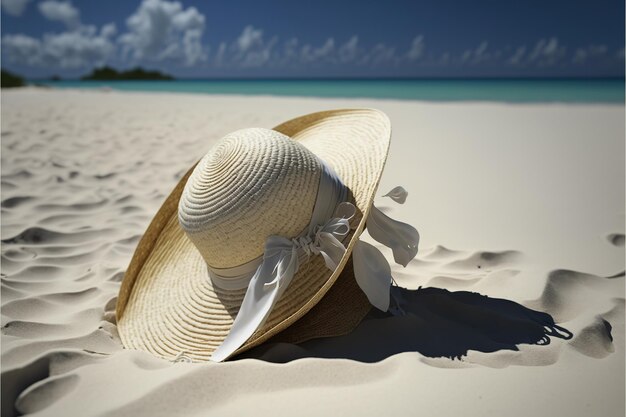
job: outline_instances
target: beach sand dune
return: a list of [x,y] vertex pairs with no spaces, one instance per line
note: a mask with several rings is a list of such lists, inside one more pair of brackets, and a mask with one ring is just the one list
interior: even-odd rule
[[[215,96],[47,90],[28,88],[2,93],[2,274],[2,415],[80,416],[261,415],[340,415],[623,416],[625,384],[624,285],[624,106],[617,105],[506,104],[488,103],[428,103],[392,101]],[[114,311],[119,285],[138,240],[167,194],[189,167],[226,133],[244,127],[270,127],[297,115],[326,109],[359,106],[375,107],[389,113],[394,129],[391,151],[376,203],[382,210],[417,227],[422,237],[419,255],[405,269],[395,264],[392,272],[401,289],[393,290],[408,303],[405,317],[373,311],[351,335],[291,344],[279,337],[242,355],[241,360],[220,364],[173,363],[142,352],[123,350],[117,331]],[[381,196],[399,184],[410,192],[405,205],[396,205]],[[370,240],[391,260],[391,252]]]

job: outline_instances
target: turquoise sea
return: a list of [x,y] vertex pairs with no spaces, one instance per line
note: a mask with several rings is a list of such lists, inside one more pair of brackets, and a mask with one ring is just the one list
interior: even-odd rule
[[209,94],[263,95],[317,97],[347,97],[442,101],[540,102],[595,103],[624,103],[624,79],[490,79],[470,80],[448,79],[443,80],[409,79],[333,80],[291,80],[190,80],[154,81],[36,81],[36,83],[58,88],[72,88],[91,89],[108,88],[118,90],[160,92],[173,92]]

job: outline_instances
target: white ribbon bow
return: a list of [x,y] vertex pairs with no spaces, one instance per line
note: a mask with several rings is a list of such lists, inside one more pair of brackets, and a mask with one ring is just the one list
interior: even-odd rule
[[[382,311],[388,311],[390,306],[391,287],[393,280],[389,263],[381,252],[371,244],[358,240],[352,252],[355,278],[358,284],[365,294],[372,305]],[[418,231],[410,225],[390,218],[372,204],[367,223],[367,229],[371,237],[380,243],[392,249],[395,262],[405,267],[417,254],[420,237]],[[403,187],[398,186],[385,195],[385,196],[402,205],[406,200],[408,193]],[[402,311],[398,304],[393,312]]]
[[[335,271],[347,251],[342,242],[350,229],[349,221],[356,213],[356,207],[347,201],[338,205],[332,218],[313,229],[312,235],[305,235],[291,240],[278,236],[270,236],[266,242],[262,262],[251,279],[240,309],[224,342],[213,353],[210,360],[220,362],[227,358],[246,342],[264,323],[278,300],[286,289],[301,265],[312,255],[322,255],[328,270]],[[358,240],[352,253],[355,279],[373,306],[383,311],[390,311],[390,287],[393,281],[390,266],[383,254],[371,244]],[[367,221],[367,228],[372,238],[392,249],[396,263],[406,266],[417,254],[420,234],[410,225],[391,219],[373,205]],[[393,200],[402,204],[406,199],[407,192],[402,187],[395,187]],[[401,311],[398,306],[392,311]]]
[[229,333],[223,343],[213,352],[211,360],[219,362],[225,359],[246,342],[265,321],[279,298],[288,286],[298,270],[301,263],[306,262],[310,256],[319,254],[323,256],[327,268],[334,271],[341,261],[346,251],[341,241],[348,233],[350,229],[349,221],[356,212],[356,208],[350,203],[344,202],[338,206],[333,217],[324,224],[316,227],[313,236],[304,236],[290,240],[279,236],[270,236],[266,241],[262,263],[251,279],[240,309],[236,317]]

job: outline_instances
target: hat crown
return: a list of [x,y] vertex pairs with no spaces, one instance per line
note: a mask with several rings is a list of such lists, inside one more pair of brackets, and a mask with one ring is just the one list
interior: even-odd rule
[[316,156],[304,146],[277,131],[259,128],[252,128],[235,131],[221,139],[200,161],[187,181],[179,202],[178,216],[180,224],[209,266],[216,269],[237,267],[262,256],[266,237],[277,235],[292,238],[298,236],[309,224],[316,200],[322,166]]

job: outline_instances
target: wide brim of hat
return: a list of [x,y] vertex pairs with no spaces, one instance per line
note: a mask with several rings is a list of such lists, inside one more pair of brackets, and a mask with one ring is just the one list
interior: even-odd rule
[[[321,256],[313,257],[301,267],[265,322],[234,355],[238,354],[267,340],[293,325],[286,340],[295,343],[318,337],[334,336],[350,332],[370,309],[366,298],[358,289],[350,266],[344,270],[354,245],[362,231],[383,171],[390,143],[391,129],[388,117],[382,112],[372,109],[345,109],[314,113],[293,119],[273,128],[308,148],[335,171],[350,191],[350,197],[358,212],[351,221],[352,229],[343,242],[348,250],[335,271],[328,270]],[[182,353],[195,360],[206,361],[228,334],[247,289],[225,290],[214,286],[209,278],[205,261],[179,225],[177,215],[178,202],[193,166],[173,190],[155,216],[138,245],[121,285],[116,311],[119,335],[125,348],[147,351],[161,357],[171,359]],[[323,299],[323,309],[318,308],[306,314]],[[331,288],[334,292],[325,297]],[[340,277],[340,285],[334,285]]]

